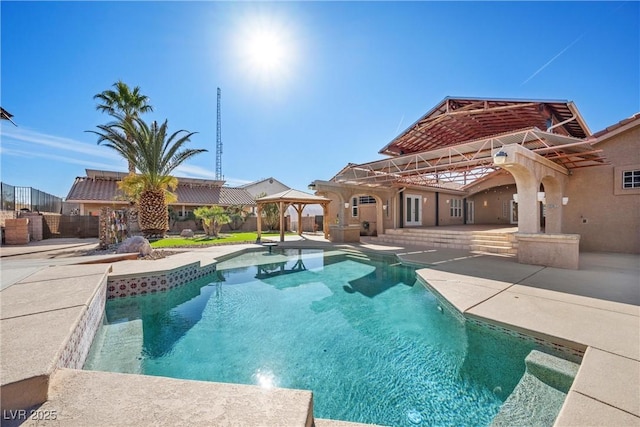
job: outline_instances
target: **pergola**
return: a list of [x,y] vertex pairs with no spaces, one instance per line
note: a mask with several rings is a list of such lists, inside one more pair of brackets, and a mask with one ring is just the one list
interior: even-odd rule
[[285,225],[284,218],[286,209],[290,206],[294,207],[298,214],[298,234],[302,235],[302,212],[305,206],[312,204],[320,204],[323,208],[323,230],[325,239],[328,238],[328,206],[331,201],[331,199],[306,193],[298,190],[291,189],[283,192],[263,197],[256,199],[257,207],[257,240],[261,241],[262,223],[262,209],[265,204],[275,203],[278,205],[280,218],[280,241],[284,242],[284,231]]
[[362,164],[349,164],[337,175],[332,179],[336,182],[373,187],[389,186],[395,183],[402,185],[411,184],[460,189],[478,179],[485,177],[500,168],[493,161],[494,154],[508,145],[519,145],[568,169],[573,169],[604,164],[606,160],[601,155],[602,150],[596,149],[592,146],[593,141],[542,131],[536,128],[530,128],[434,149],[397,156]]

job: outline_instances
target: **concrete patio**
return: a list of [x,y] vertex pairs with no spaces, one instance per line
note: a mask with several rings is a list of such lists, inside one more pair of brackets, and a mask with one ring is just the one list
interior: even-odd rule
[[[35,405],[39,414],[55,411],[56,420],[28,420],[23,425],[144,425],[177,425],[198,423],[224,425],[310,425],[314,421],[311,393],[307,391],[272,389],[118,374],[81,371],[59,365],[59,360],[81,318],[104,287],[108,277],[133,277],[163,270],[169,271],[187,264],[209,265],[237,251],[258,245],[220,246],[193,250],[154,261],[111,261],[104,255],[105,264],[75,265],[89,257],[55,256],[56,251],[64,252],[83,242],[75,241],[33,258],[33,247],[4,247],[0,249],[2,273],[1,308],[2,356],[1,365],[3,410]],[[403,262],[420,267],[418,274],[423,282],[468,318],[475,318],[537,337],[559,341],[570,347],[585,351],[583,362],[555,425],[640,425],[640,257],[636,255],[581,253],[579,271],[519,264],[512,258],[479,254],[459,250],[382,246],[365,239],[360,244],[332,245],[319,236],[305,235],[303,239],[280,242],[279,247],[342,247],[397,255]],[[350,425],[339,421],[315,420],[316,425]]]

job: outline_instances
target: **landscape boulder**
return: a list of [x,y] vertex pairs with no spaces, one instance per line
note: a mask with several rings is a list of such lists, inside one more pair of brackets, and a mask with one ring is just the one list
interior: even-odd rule
[[181,231],[180,236],[182,237],[189,238],[193,238],[194,236],[194,232],[190,229],[185,229]]
[[152,254],[152,249],[148,240],[141,236],[134,236],[125,240],[117,249],[116,253],[137,253],[141,256],[146,256]]

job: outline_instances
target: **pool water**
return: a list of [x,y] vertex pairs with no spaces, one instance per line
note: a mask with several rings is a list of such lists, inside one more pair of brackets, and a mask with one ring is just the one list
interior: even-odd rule
[[105,323],[96,336],[85,369],[138,373],[179,378],[313,390],[315,417],[397,426],[432,425],[489,425],[525,371],[524,359],[534,345],[463,321],[441,305],[434,295],[416,280],[414,269],[400,264],[393,258],[375,257],[352,251],[274,250],[272,254],[265,252],[246,253],[220,263],[215,274],[165,293],[109,301],[106,308]]

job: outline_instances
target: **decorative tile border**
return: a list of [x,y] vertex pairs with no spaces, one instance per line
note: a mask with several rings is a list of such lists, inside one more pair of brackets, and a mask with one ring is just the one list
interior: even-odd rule
[[80,319],[61,353],[56,366],[75,369],[81,369],[84,363],[95,335],[101,323],[105,307],[106,297],[107,278],[105,277],[89,305],[84,311]]
[[167,272],[156,273],[146,276],[133,276],[121,278],[109,278],[107,285],[107,299],[123,298],[130,296],[153,294],[170,290],[213,273],[216,269],[216,265],[212,264],[201,268],[198,264],[192,264]]
[[467,318],[445,298],[443,297],[432,288],[429,285],[428,289],[436,298],[440,306],[444,307],[448,313],[452,314],[458,321],[464,324],[467,320]]
[[482,329],[489,330],[508,335],[534,345],[535,347],[550,350],[554,353],[560,354],[567,359],[579,363],[584,356],[584,350],[569,347],[561,343],[556,342],[524,333],[485,321],[476,318],[466,317],[466,321]]

